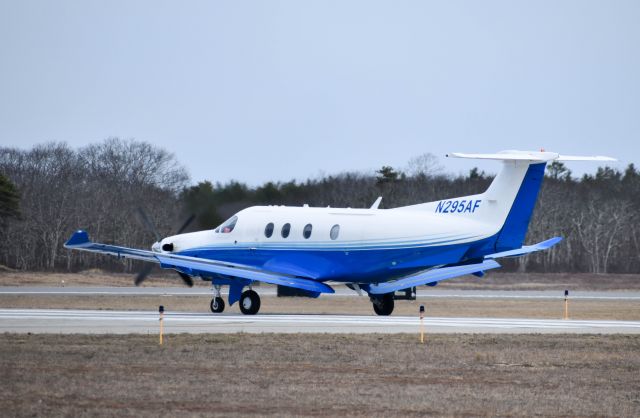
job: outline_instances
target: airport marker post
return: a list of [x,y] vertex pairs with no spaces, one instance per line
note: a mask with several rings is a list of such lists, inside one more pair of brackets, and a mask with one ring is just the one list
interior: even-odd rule
[[568,301],[569,291],[567,290],[565,290],[564,295],[564,320],[568,320]]
[[163,343],[163,323],[164,307],[165,306],[161,305],[159,307],[159,314],[160,318],[159,319],[160,327],[159,340],[159,344],[162,345]]
[[420,305],[419,309],[420,323],[420,339],[421,343],[424,343],[424,315],[425,309],[424,305]]

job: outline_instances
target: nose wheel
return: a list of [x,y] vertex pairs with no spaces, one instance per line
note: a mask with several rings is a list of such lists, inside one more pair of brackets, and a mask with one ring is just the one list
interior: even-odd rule
[[248,315],[253,315],[259,312],[260,306],[260,297],[254,290],[248,290],[243,292],[240,299],[240,309],[243,314]]
[[223,312],[225,307],[225,303],[223,299],[222,298],[218,296],[213,298],[210,303],[210,308],[213,313],[219,313]]

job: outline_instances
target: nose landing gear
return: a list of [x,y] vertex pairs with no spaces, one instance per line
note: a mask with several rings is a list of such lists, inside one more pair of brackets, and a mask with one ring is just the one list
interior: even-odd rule
[[220,313],[224,311],[225,305],[224,301],[221,296],[220,291],[220,285],[213,285],[214,295],[210,303],[210,308],[213,313]]
[[223,312],[225,307],[225,303],[223,299],[220,297],[215,297],[211,300],[210,304],[210,308],[213,313],[219,313]]

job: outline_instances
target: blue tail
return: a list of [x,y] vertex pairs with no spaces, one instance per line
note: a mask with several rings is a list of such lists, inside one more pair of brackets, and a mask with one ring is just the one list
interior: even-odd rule
[[499,232],[495,244],[495,251],[498,252],[520,248],[523,244],[543,179],[546,163],[536,163],[529,166],[518,192],[503,226]]

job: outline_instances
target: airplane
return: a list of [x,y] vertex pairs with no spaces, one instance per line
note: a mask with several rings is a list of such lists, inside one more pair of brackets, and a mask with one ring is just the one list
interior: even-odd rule
[[174,235],[159,240],[153,244],[150,251],[92,242],[86,231],[77,230],[65,244],[68,249],[94,252],[157,263],[161,268],[175,270],[189,286],[195,277],[212,282],[213,294],[209,309],[216,314],[224,311],[225,304],[220,291],[222,286],[229,286],[228,304],[238,303],[242,314],[253,315],[260,310],[260,297],[252,287],[252,283],[259,282],[295,288],[312,297],[335,292],[331,285],[344,284],[360,294],[367,293],[377,315],[389,315],[393,312],[395,291],[424,285],[435,286],[440,281],[470,274],[481,277],[489,270],[501,267],[496,258],[521,256],[550,248],[563,238],[555,237],[533,245],[523,244],[547,164],[552,161],[617,161],[611,157],[595,156],[589,157],[567,156],[545,151],[503,151],[492,154],[450,153],[447,157],[502,161],[502,168],[484,193],[388,209],[380,209],[381,196],[368,209],[320,207],[254,206],[241,210],[215,229]]

